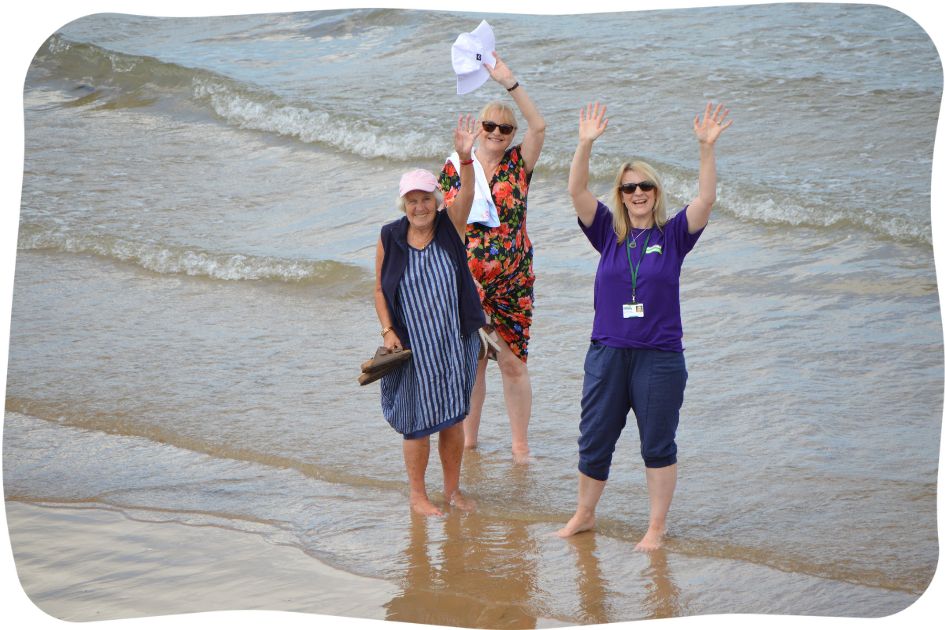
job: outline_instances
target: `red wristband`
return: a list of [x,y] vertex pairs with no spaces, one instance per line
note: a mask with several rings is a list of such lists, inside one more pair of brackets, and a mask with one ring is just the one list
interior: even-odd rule
[[473,159],[468,159],[470,160],[461,160],[460,163],[461,166],[469,165],[473,164]]

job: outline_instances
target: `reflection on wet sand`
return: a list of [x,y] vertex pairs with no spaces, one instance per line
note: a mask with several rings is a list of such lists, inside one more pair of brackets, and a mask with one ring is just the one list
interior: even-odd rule
[[607,584],[603,576],[598,557],[596,537],[591,532],[565,539],[576,553],[577,571],[577,585],[580,598],[580,621],[585,624],[601,624],[613,622],[612,613],[608,609],[608,593]]
[[[577,624],[601,624],[638,619],[676,617],[686,614],[681,605],[681,593],[672,576],[666,551],[612,556],[614,540],[602,538],[599,545],[596,533],[579,534],[564,541],[540,538],[524,523],[453,510],[443,518],[425,518],[411,513],[406,544],[400,556],[399,593],[385,605],[387,621],[510,630],[528,629],[553,622],[549,617]],[[562,556],[548,564],[543,561],[543,553],[562,543],[567,546]],[[568,593],[574,593],[575,599],[569,601]],[[539,577],[539,565],[545,573]],[[640,561],[626,563],[634,557]]]
[[646,618],[658,618],[677,617],[683,614],[680,602],[680,589],[673,580],[669,566],[665,549],[660,549],[649,553],[649,566],[642,573],[647,584],[647,594],[644,600],[644,607],[647,612]]
[[[632,552],[632,544],[593,531],[562,540],[556,537],[545,520],[509,519],[494,513],[507,503],[515,503],[537,485],[531,466],[511,466],[501,471],[502,495],[491,497],[495,510],[480,500],[480,511],[469,513],[447,508],[444,518],[425,518],[411,512],[398,560],[399,593],[385,605],[387,621],[508,630],[528,629],[559,624],[603,624],[639,619],[673,617],[683,614],[679,587],[673,581],[665,549],[648,554]],[[483,467],[479,452],[469,452],[464,455],[463,485],[467,488],[490,487],[499,480],[489,476],[497,470]]]
[[409,539],[403,558],[406,568],[401,579],[401,592],[385,605],[387,621],[395,621],[482,628],[513,629],[535,628],[536,616],[528,609],[535,590],[535,571],[533,545],[523,524],[507,523],[501,525],[484,521],[475,513],[465,514],[453,509],[444,519],[428,519],[411,514]]
[[592,531],[566,539],[575,553],[577,568],[577,585],[580,598],[580,610],[578,615],[582,624],[600,624],[640,619],[675,617],[682,614],[680,603],[680,590],[672,578],[665,548],[647,554],[649,562],[639,575],[639,582],[646,593],[641,600],[639,614],[628,616],[626,610],[616,601],[623,598],[620,593],[626,594],[628,584],[622,584],[619,590],[610,589],[601,565],[596,536]]

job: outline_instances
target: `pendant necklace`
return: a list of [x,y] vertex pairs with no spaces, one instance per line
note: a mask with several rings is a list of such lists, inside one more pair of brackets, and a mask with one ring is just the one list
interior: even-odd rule
[[433,239],[435,233],[431,232],[428,236],[424,236],[422,241],[419,240],[419,236],[415,233],[413,237],[416,243],[420,244],[416,245],[409,243],[409,234],[408,237],[408,244],[416,250],[421,251],[425,249],[430,243]]
[[650,228],[644,228],[638,233],[634,236],[632,227],[630,231],[632,237],[628,247],[632,249],[636,247],[636,240],[645,232]]

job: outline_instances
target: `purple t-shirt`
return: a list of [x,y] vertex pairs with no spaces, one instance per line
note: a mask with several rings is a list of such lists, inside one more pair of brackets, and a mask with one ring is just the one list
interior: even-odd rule
[[594,289],[595,314],[591,339],[611,347],[652,349],[679,352],[683,351],[682,338],[683,334],[680,311],[679,284],[682,261],[700,237],[702,230],[689,235],[685,207],[668,221],[661,230],[655,226],[636,239],[636,248],[630,249],[633,265],[639,264],[636,288],[636,302],[643,305],[644,317],[624,317],[624,306],[631,303],[632,288],[630,264],[628,260],[626,242],[618,243],[613,227],[613,217],[608,207],[598,201],[595,217],[590,227],[586,227],[578,220],[579,225],[592,245],[601,255],[596,275]]

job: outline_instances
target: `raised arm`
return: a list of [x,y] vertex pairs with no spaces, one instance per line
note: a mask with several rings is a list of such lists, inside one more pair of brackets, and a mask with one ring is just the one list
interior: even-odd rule
[[506,89],[515,87],[509,92],[519,109],[527,124],[527,130],[522,142],[522,153],[527,174],[532,172],[539,158],[544,142],[546,124],[536,105],[522,85],[515,78],[512,72],[494,50],[493,53],[496,61],[495,66],[483,64],[492,78]]
[[698,192],[696,197],[690,202],[687,211],[688,233],[694,233],[702,229],[707,225],[711,211],[716,199],[717,182],[716,165],[714,146],[721,133],[732,124],[732,120],[725,121],[729,111],[720,104],[713,110],[711,101],[706,106],[702,119],[697,115],[693,122],[693,129],[699,143],[700,158]]
[[590,227],[595,217],[597,205],[597,198],[588,190],[590,156],[593,143],[606,129],[608,121],[605,117],[606,106],[602,106],[597,102],[580,110],[578,145],[572,160],[569,176],[568,189],[574,208],[581,223],[586,227]]
[[452,202],[447,209],[449,216],[461,239],[465,239],[466,226],[474,198],[475,186],[475,176],[471,153],[473,145],[481,130],[473,116],[460,116],[454,134],[454,147],[460,161],[458,167],[460,179],[460,186]]

